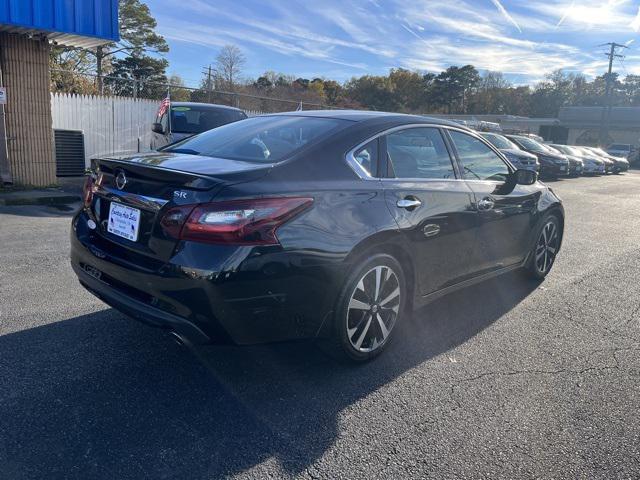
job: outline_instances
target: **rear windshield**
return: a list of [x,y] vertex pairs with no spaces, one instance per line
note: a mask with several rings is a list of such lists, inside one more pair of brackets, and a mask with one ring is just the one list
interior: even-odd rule
[[568,146],[562,145],[554,145],[556,144],[548,146],[550,147],[561,153],[572,155],[574,154]]
[[173,152],[259,162],[270,163],[277,162],[289,156],[305,146],[350,123],[346,120],[286,115],[288,116],[274,116],[256,117],[223,126],[173,144],[162,150]]
[[512,149],[517,150],[520,148],[505,137],[501,135],[493,134],[481,134],[487,140],[494,146],[499,149]]
[[204,107],[194,106],[176,106],[171,108],[171,132],[178,133],[197,134],[226,124],[247,118],[245,113],[241,111],[221,108]]
[[529,150],[538,152],[543,153],[549,150],[543,146],[543,145],[529,138],[525,137],[515,137],[517,142],[521,144],[525,148]]

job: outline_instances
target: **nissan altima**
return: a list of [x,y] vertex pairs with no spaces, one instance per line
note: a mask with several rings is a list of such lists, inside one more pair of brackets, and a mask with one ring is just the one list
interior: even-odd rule
[[383,351],[412,310],[454,290],[518,268],[541,281],[550,272],[563,240],[564,211],[560,199],[529,170],[516,170],[497,149],[468,128],[446,121],[406,115],[351,111],[317,111],[260,116],[219,127],[148,154],[95,159],[84,189],[84,207],[72,218],[71,263],[82,285],[109,305],[138,320],[164,328],[192,343],[230,342],[244,344],[291,339],[317,339],[348,360],[366,361]]

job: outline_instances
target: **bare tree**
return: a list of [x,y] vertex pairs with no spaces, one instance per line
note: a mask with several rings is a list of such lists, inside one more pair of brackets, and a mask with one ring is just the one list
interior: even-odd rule
[[234,45],[225,45],[220,51],[216,59],[216,66],[215,68],[217,80],[221,83],[224,90],[235,91],[235,86],[238,84],[242,68],[246,62],[246,58],[240,49]]

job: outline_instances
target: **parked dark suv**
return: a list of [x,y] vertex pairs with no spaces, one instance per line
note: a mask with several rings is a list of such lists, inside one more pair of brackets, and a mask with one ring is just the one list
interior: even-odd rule
[[248,118],[246,113],[239,109],[223,105],[189,102],[171,102],[168,108],[160,110],[152,126],[151,150],[156,150],[166,145],[217,127]]
[[536,181],[536,172],[514,169],[494,147],[470,130],[449,122],[416,116],[353,111],[317,111],[261,116],[226,125],[176,143],[158,152],[127,157],[106,157],[92,161],[93,172],[85,187],[84,206],[72,220],[71,263],[82,285],[107,303],[136,319],[169,329],[192,342],[232,342],[243,344],[288,339],[317,338],[352,360],[361,361],[375,356],[388,344],[398,322],[405,321],[407,312],[451,291],[517,268],[524,268],[538,280],[548,275],[561,244],[564,220],[562,203],[548,187]]

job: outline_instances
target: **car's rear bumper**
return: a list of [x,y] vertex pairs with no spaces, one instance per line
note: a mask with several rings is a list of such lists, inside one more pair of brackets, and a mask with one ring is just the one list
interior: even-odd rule
[[571,165],[569,168],[569,174],[573,176],[578,176],[583,174],[584,169],[582,165]]
[[72,262],[72,267],[83,287],[109,305],[134,319],[138,320],[149,325],[168,329],[176,333],[182,338],[188,339],[191,343],[198,344],[211,343],[212,339],[193,323],[187,320],[144,303],[117,290],[111,285],[101,279],[101,272],[90,266],[83,267],[78,263]]
[[555,177],[562,176],[569,176],[569,166],[561,166],[554,164],[548,164],[541,164],[540,171],[541,176]]
[[603,174],[605,173],[605,169],[604,165],[592,165],[588,164],[586,165],[585,165],[583,170],[583,174]]
[[215,259],[220,268],[205,269],[186,264],[201,256],[201,251],[182,252],[166,263],[160,262],[152,268],[133,258],[122,258],[106,247],[86,225],[86,214],[80,212],[74,219],[71,234],[71,264],[82,285],[108,304],[129,316],[148,324],[169,329],[195,343],[205,342],[247,344],[316,337],[331,311],[345,266],[337,261],[334,266],[320,265],[307,257],[303,259],[281,252],[253,252],[251,247],[226,248],[223,258]]

